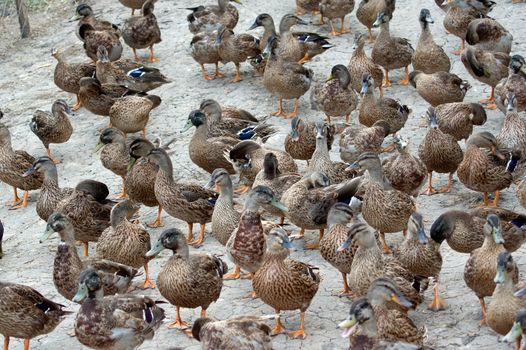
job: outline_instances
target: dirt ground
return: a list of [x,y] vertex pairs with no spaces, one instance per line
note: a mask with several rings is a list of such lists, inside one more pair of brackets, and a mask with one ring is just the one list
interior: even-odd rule
[[[147,137],[177,138],[172,158],[179,180],[205,183],[208,177],[189,160],[187,146],[193,132],[179,134],[190,111],[197,108],[203,98],[215,98],[223,104],[239,106],[262,118],[277,108],[277,101],[264,89],[259,78],[253,77],[249,64],[242,65],[243,82],[228,84],[235,67],[230,64],[223,68],[228,78],[207,82],[203,81],[199,68],[189,55],[189,44],[192,36],[187,29],[185,7],[199,5],[199,0],[159,0],[155,10],[163,35],[163,42],[155,47],[161,61],[155,64],[174,82],[155,91],[163,100],[161,106],[152,112]],[[49,1],[49,6],[31,13],[32,37],[27,40],[18,40],[18,26],[15,16],[0,17],[0,56],[2,61],[0,79],[0,106],[12,133],[13,145],[36,156],[46,154],[42,144],[29,130],[28,123],[35,108],[49,110],[54,99],[64,98],[73,103],[74,97],[59,90],[53,83],[54,60],[50,54],[52,46],[61,49],[69,61],[85,60],[83,48],[74,33],[76,23],[67,21],[73,14],[76,5],[71,1]],[[508,349],[489,328],[479,326],[481,315],[478,299],[465,285],[463,278],[464,265],[468,256],[454,252],[444,243],[442,250],[444,261],[441,277],[441,292],[447,304],[447,310],[436,313],[426,310],[425,306],[432,298],[431,290],[426,293],[426,302],[411,314],[418,325],[426,325],[428,332],[427,344],[437,349]],[[38,193],[33,190],[27,209],[12,211],[6,205],[0,206],[0,216],[5,226],[4,248],[5,256],[0,262],[0,279],[29,285],[76,312],[78,306],[62,298],[54,289],[51,272],[57,239],[39,245],[38,240],[46,225],[35,213],[35,203]],[[342,339],[336,325],[347,316],[350,300],[331,295],[341,287],[341,275],[321,258],[318,251],[304,251],[302,241],[295,241],[296,250],[291,253],[292,258],[319,265],[323,281],[306,315],[307,340],[290,340],[285,334],[274,337],[275,349],[345,349],[349,345],[347,339]],[[71,140],[65,144],[52,146],[55,155],[64,161],[58,168],[60,186],[74,186],[79,180],[90,178],[104,181],[113,193],[119,193],[121,180],[103,167],[93,150],[98,138],[97,130],[105,126],[107,121],[81,108],[72,119],[75,130]],[[420,29],[417,19],[421,7],[429,8],[436,23],[431,28],[437,40],[449,54],[461,44],[456,37],[446,34],[442,26],[443,12],[430,0],[398,0],[391,28],[391,34],[408,38],[415,46]],[[268,314],[274,311],[261,301],[241,298],[251,287],[248,280],[226,282],[220,299],[209,308],[209,315],[222,319],[244,314]],[[451,193],[418,197],[417,204],[429,227],[439,214],[448,209],[467,209],[481,198],[456,180]],[[385,94],[411,106],[413,112],[401,134],[409,137],[414,153],[426,131],[422,116],[427,106],[413,88],[394,84]],[[514,34],[514,53],[524,53],[526,48],[525,4],[512,5],[511,0],[501,0],[491,14]],[[259,13],[268,12],[278,21],[282,15],[294,11],[294,0],[245,1],[239,6],[240,18],[236,31],[244,32]],[[317,80],[325,79],[334,64],[347,64],[351,55],[352,33],[331,40],[336,47],[305,65],[313,69]],[[65,335],[73,326],[74,315],[70,315],[53,333],[32,340],[32,349],[83,349],[76,339]],[[151,342],[144,343],[141,349],[165,349],[176,346],[187,349],[200,349],[198,342],[175,330],[168,330],[165,323]],[[120,25],[131,13],[116,1],[90,1],[94,9],[104,18]],[[488,95],[490,89],[471,79],[457,56],[451,55],[453,72],[470,81],[473,87],[466,96],[466,101],[476,101]],[[478,130],[499,131],[504,116],[499,111],[488,111],[488,123]],[[281,133],[268,141],[272,146],[282,147],[289,121],[273,117],[270,121],[280,126]],[[514,186],[502,193],[501,206],[524,212],[516,200]],[[300,115],[313,120],[323,116],[318,112],[311,110],[308,98],[304,96],[300,103]],[[292,329],[299,326],[299,312],[284,312],[283,317],[285,328]],[[218,253],[225,251],[207,232],[206,244],[200,250]],[[353,14],[345,22],[352,32],[366,31]],[[0,203],[11,201],[12,188],[0,183]],[[166,252],[151,264],[151,272],[154,277],[170,254]],[[186,228],[185,223],[163,214],[166,227]],[[187,321],[194,321],[200,311],[184,309],[181,316]],[[142,208],[143,222],[151,221],[155,215],[154,209]],[[516,260],[524,270],[524,248],[513,254]],[[326,34],[329,27],[308,26],[309,30]],[[402,79],[403,70],[392,72],[392,81]],[[22,349],[21,341],[12,339],[11,349]],[[174,318],[174,308],[166,306],[168,321]],[[149,232],[154,241],[163,229],[153,229]],[[392,234],[387,237],[393,244],[402,234]],[[445,176],[435,179],[439,187],[447,180]],[[126,48],[123,56],[131,58],[131,50]],[[333,159],[338,159],[338,147],[334,147]],[[145,292],[159,298],[157,290]],[[317,236],[307,233],[307,240],[313,240]],[[317,20],[307,15],[305,19],[312,21]],[[293,108],[289,101],[285,108]],[[358,122],[353,114],[353,124]]]

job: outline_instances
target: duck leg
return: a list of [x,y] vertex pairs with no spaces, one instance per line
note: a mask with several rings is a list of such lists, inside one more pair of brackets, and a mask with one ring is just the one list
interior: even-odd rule
[[241,275],[241,271],[239,266],[236,265],[236,266],[233,272],[223,275],[223,279],[226,280],[228,280],[239,279]]
[[304,249],[318,249],[319,247],[319,243],[323,237],[324,233],[324,229],[320,229],[319,232],[320,232],[319,239],[316,243],[309,244],[305,244],[304,247]]
[[31,339],[28,338],[24,339],[24,350],[29,350],[30,340]]
[[461,41],[461,46],[459,50],[456,50],[452,52],[454,55],[458,55],[462,54],[463,50],[464,52],[465,46],[465,42],[462,38]]
[[421,193],[423,194],[430,195],[437,192],[438,191],[434,189],[432,185],[432,172],[430,172],[428,178],[428,185],[427,189],[426,189]]
[[340,19],[341,21],[341,25],[339,33],[342,34],[350,32],[350,30],[346,30],[344,27],[345,17],[341,17]]
[[160,61],[160,59],[155,57],[153,48],[153,44],[149,49],[150,53],[149,62],[155,62]]
[[159,205],[158,208],[158,213],[156,218],[157,219],[152,222],[147,224],[148,227],[154,228],[158,227],[162,227],[163,225],[161,220],[162,206]]
[[78,94],[76,96],[76,103],[70,108],[74,111],[78,110],[82,105],[81,101]]
[[60,164],[61,162],[61,160],[54,160],[51,155],[51,152],[49,146],[45,146],[46,152],[48,156],[53,162],[55,164]]
[[204,240],[205,228],[205,224],[201,223],[200,226],[200,232],[199,236],[197,240],[188,242],[188,244],[196,247],[200,246],[203,242]]
[[490,96],[489,98],[480,100],[480,103],[485,104],[486,104],[486,108],[491,109],[496,109],[496,107],[494,95],[494,87],[491,87],[491,91]]
[[379,89],[380,93],[380,97],[383,97],[383,84],[380,84]]
[[448,177],[448,181],[447,185],[439,189],[438,190],[439,193],[449,193],[451,190],[452,185],[453,173],[450,173]]
[[180,312],[180,308],[179,306],[175,306],[176,310],[176,320],[167,327],[170,329],[186,329],[190,326],[188,324],[181,319]]
[[193,240],[193,223],[187,223],[188,228],[187,241],[188,242],[194,241]]
[[369,43],[373,43],[374,41],[374,39],[372,33],[371,28],[368,28],[368,41]]
[[409,82],[409,77],[408,66],[406,66],[405,69],[405,78],[396,82],[400,85],[407,85]]
[[386,254],[390,254],[391,252],[390,248],[387,243],[385,239],[385,234],[384,232],[380,232],[379,237],[381,244],[382,242],[383,253]]
[[305,312],[303,311],[301,311],[300,316],[300,329],[295,331],[290,331],[287,333],[295,339],[305,339],[306,337],[305,331],[304,328],[304,324]]
[[200,64],[204,80],[209,81],[214,79],[214,77],[209,76],[204,66],[204,64]]
[[490,206],[494,207],[497,207],[498,205],[499,200],[500,196],[500,191],[496,191],[494,195],[494,199],[492,205]]
[[440,298],[439,291],[439,283],[438,278],[433,278],[434,284],[433,291],[434,289],[434,298],[432,302],[428,305],[428,309],[436,312],[445,309],[445,305],[444,301]]
[[215,63],[215,74],[214,72],[215,78],[221,77],[224,77],[224,73],[222,73],[219,69],[218,63]]
[[280,221],[279,225],[282,226],[284,225],[285,218],[283,215],[280,219]]
[[122,180],[122,188],[121,193],[119,193],[115,199],[122,199],[127,198],[127,196],[125,186],[125,176],[121,176]]
[[343,281],[343,290],[340,291],[336,294],[339,296],[350,296],[351,294],[351,290],[348,285],[347,277],[347,273],[341,272],[342,277]]
[[245,184],[243,185],[242,185],[234,190],[235,193],[248,193],[246,192],[250,191],[251,187]]
[[340,33],[336,32],[333,22],[331,18],[329,18],[329,24],[331,28],[331,35],[336,36],[340,35]]
[[308,53],[305,53],[303,57],[298,61],[299,64],[303,64],[307,61],[310,60],[310,57]]
[[489,205],[489,196],[487,192],[484,192],[483,199],[483,203],[478,206],[478,207],[482,207],[482,208],[490,206]]
[[141,58],[137,55],[137,52],[135,48],[132,48],[133,54],[134,54],[134,58],[137,63],[141,63],[142,62]]
[[143,289],[149,289],[147,288],[155,289],[155,285],[153,281],[150,277],[149,274],[148,268],[148,264],[147,262],[144,266],[145,274],[145,278],[144,283],[138,288]]
[[284,118],[293,118],[297,116],[297,113],[299,105],[299,98],[296,98],[295,101],[295,106],[293,112],[283,115],[286,117]]
[[18,196],[17,188],[14,185],[13,187],[13,201],[12,206],[14,207],[18,205],[21,201],[21,200]]
[[331,117],[328,115],[326,115],[325,119],[330,125],[331,123]]
[[4,338],[4,343],[3,350],[8,350],[9,347],[10,337],[6,336]]
[[484,299],[484,298],[479,297],[479,301],[482,311],[482,320],[480,321],[480,325],[486,325],[487,323],[487,316],[486,305]]
[[296,6],[294,14],[297,16],[303,16],[301,15],[305,14],[302,10],[302,8],[297,5]]
[[230,83],[234,83],[238,82],[242,80],[240,73],[240,65],[239,63],[235,63],[236,69],[236,74],[234,78],[234,79],[231,80]]
[[389,70],[387,69],[385,69],[385,73],[384,80],[382,83],[382,86],[385,87],[390,87],[392,85],[389,79]]
[[85,257],[88,257],[89,255],[89,242],[85,241],[87,242],[82,242],[83,246],[83,253]]
[[283,109],[283,99],[281,98],[279,98],[279,104],[278,111],[276,112],[272,112],[271,115],[276,116],[285,115],[285,113]]
[[[24,208],[27,206],[28,196],[28,191],[24,191],[23,200],[22,198],[22,203],[17,205],[15,205],[11,208],[14,209]],[[18,203],[20,200],[16,194],[15,192],[15,194],[14,203]],[[14,188],[15,190],[16,193],[16,188]]]
[[282,324],[279,316],[280,314],[280,310],[276,309],[276,313],[278,316],[276,319],[274,328],[271,331],[271,335],[275,335],[280,334],[285,332],[285,329]]
[[350,116],[350,114],[348,114],[345,116],[345,120],[346,124],[349,124]]

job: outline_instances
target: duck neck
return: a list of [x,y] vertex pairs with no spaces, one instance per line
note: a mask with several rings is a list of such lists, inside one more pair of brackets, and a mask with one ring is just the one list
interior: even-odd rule
[[368,172],[371,180],[377,183],[382,184],[383,182],[383,176],[382,169],[379,163],[376,165],[367,169]]
[[55,166],[49,166],[44,169],[43,176],[43,187],[52,188],[58,188],[58,177],[57,170]]
[[244,207],[244,211],[247,212],[252,212],[257,213],[260,207],[260,205],[257,201],[252,198],[249,197],[246,201]]
[[502,244],[497,244],[491,236],[486,236],[483,242],[483,244],[481,248],[482,250],[491,251],[499,251],[503,248]]
[[384,38],[389,38],[390,36],[390,29],[388,21],[387,23],[382,23],[380,27],[380,32],[377,39]]
[[89,291],[88,296],[89,299],[98,300],[102,300],[104,297],[104,292],[102,288],[100,288],[94,291]]
[[[74,241],[75,243],[74,234],[75,234],[73,226],[71,224],[67,224],[63,231],[59,232],[60,238],[63,243],[71,246],[74,248]],[[75,250],[76,253],[76,248]]]
[[283,264],[284,260],[288,257],[289,253],[288,249],[287,249],[281,247],[277,248],[272,248],[267,250],[265,254],[265,259],[267,262],[271,262],[275,264]]
[[[269,38],[271,36],[277,36],[277,35],[274,22],[272,21],[268,21],[263,24],[264,30],[263,37]],[[264,44],[266,44],[265,42]]]
[[233,203],[233,187],[231,179],[227,179],[228,183],[220,186],[220,195],[218,199],[230,204],[231,206]]
[[229,1],[230,0],[218,0],[218,4],[219,10],[220,13],[224,13],[224,12],[226,9],[227,5]]
[[330,157],[329,151],[327,143],[327,139],[324,137],[320,138],[316,138],[316,146],[314,154],[313,153],[313,158],[314,158],[316,154],[318,157]]
[[366,56],[365,54],[364,47],[365,43],[364,42],[360,42],[357,46],[353,52],[352,57],[353,58],[362,58]]
[[159,174],[157,175],[162,175],[162,176],[167,182],[171,184],[174,182],[173,175],[173,166],[170,160],[166,156],[161,159],[158,164],[159,168]]
[[116,230],[119,224],[123,222],[127,218],[127,214],[125,209],[123,206],[119,205],[112,210],[110,219],[111,225],[114,230]]
[[421,22],[421,32],[420,36],[419,41],[428,41],[433,39],[432,34],[429,27],[429,23],[425,22]]
[[376,338],[377,334],[377,328],[375,319],[371,318],[361,325],[361,333],[366,336],[370,338]]
[[173,254],[174,256],[178,256],[184,260],[188,260],[189,256],[189,248],[187,243],[185,239],[183,242],[179,242],[178,246],[176,250],[173,250]]

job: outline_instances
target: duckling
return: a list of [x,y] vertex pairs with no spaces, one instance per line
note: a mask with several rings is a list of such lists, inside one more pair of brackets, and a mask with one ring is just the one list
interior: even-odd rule
[[391,17],[395,9],[395,0],[362,0],[358,6],[356,13],[357,18],[363,25],[367,27],[368,31],[368,39],[369,43],[373,43],[374,41],[371,29],[373,25],[377,18],[378,14],[382,12],[388,13]]
[[81,102],[79,96],[79,92],[80,88],[79,84],[79,80],[84,77],[92,77],[95,71],[95,67],[91,64],[83,63],[69,63],[64,60],[62,55],[57,48],[52,48],[52,55],[57,61],[54,71],[54,82],[57,87],[62,90],[71,93],[76,94],[77,98],[76,103],[70,108],[74,111],[78,110],[81,106]]
[[[376,64],[365,52],[364,48],[365,42],[365,34],[359,33],[355,33],[354,40],[352,48],[353,52],[350,60],[347,66],[350,74],[351,84],[352,88],[356,91],[360,91],[362,87],[362,78],[365,73],[369,74],[372,76],[374,83],[374,88],[379,88],[380,93],[380,97],[383,97],[383,93],[382,82],[385,77],[380,65]],[[384,0],[375,0],[379,2]],[[369,2],[376,1],[374,0],[370,0]]]
[[447,72],[436,72],[432,74],[428,74],[418,71],[412,71],[409,77],[411,84],[416,89],[418,93],[423,99],[434,107],[445,103],[462,102],[467,92],[472,86],[465,80],[463,80],[455,74]]
[[350,126],[346,127],[340,135],[339,148],[340,146],[340,158],[347,163],[353,163],[362,153],[369,152],[380,153],[387,150],[381,147],[384,140],[390,132],[390,125],[383,120],[378,120],[370,127],[354,127]]
[[4,337],[4,349],[8,350],[11,337],[24,339],[24,349],[29,349],[30,341],[32,338],[50,333],[61,323],[65,316],[71,312],[64,310],[64,306],[46,298],[36,290],[28,286],[6,282],[0,282],[0,298],[2,302],[0,305],[0,311],[2,315],[0,322],[0,332]]
[[507,108],[505,101],[508,92],[513,92],[517,100],[517,110],[520,111],[526,110],[526,61],[521,55],[512,55],[510,61],[508,76],[500,81],[495,88],[497,96],[496,101],[497,105],[501,111],[505,112]]
[[97,59],[97,50],[99,46],[103,46],[107,49],[110,61],[114,61],[120,59],[123,50],[119,35],[113,32],[102,30],[98,30],[90,24],[82,24],[79,29],[79,34],[84,43],[84,48],[87,56],[95,62]]
[[41,219],[46,221],[55,210],[60,201],[73,193],[73,188],[59,188],[57,171],[55,163],[48,157],[38,157],[33,163],[29,169],[27,169],[23,176],[29,176],[36,172],[43,174],[43,182],[36,205],[36,212]]
[[320,241],[320,252],[321,256],[341,273],[343,280],[343,290],[338,292],[338,296],[351,295],[351,291],[347,281],[347,276],[350,272],[353,258],[357,248],[357,244],[353,244],[352,249],[337,250],[347,239],[349,230],[346,225],[353,220],[355,214],[350,206],[345,203],[336,203],[330,208],[327,219],[327,227],[328,233]]
[[128,133],[133,133],[141,131],[144,138],[146,135],[146,126],[149,120],[151,111],[159,106],[162,101],[160,97],[155,95],[150,95],[142,96],[137,95],[133,96],[125,96],[116,100],[109,110],[110,123],[114,127],[122,131],[125,135]]
[[272,190],[265,186],[257,186],[250,191],[238,224],[232,233],[226,245],[227,254],[230,260],[237,265],[234,271],[224,276],[225,279],[240,279],[241,269],[249,272],[254,279],[254,273],[262,266],[266,247],[264,232],[259,212],[259,208],[265,204],[272,205],[284,212],[288,212],[288,208],[276,198]]
[[348,125],[349,121],[350,113],[357,108],[358,100],[356,94],[350,85],[350,73],[344,65],[339,64],[332,67],[331,72],[325,83],[316,85],[311,93],[311,104],[315,110],[323,110],[329,123],[331,123],[331,117],[345,115],[345,121]]
[[408,224],[408,234],[407,234],[395,253],[396,257],[401,264],[412,273],[417,276],[426,277],[434,282],[434,299],[428,306],[429,310],[437,311],[445,309],[444,301],[440,298],[439,289],[439,278],[443,260],[440,251],[441,241],[430,240],[424,229],[423,218],[420,213],[415,212],[411,214]]
[[434,23],[433,19],[429,10],[424,8],[420,11],[419,20],[422,30],[417,45],[416,49],[412,57],[412,61],[413,69],[429,74],[441,71],[448,72],[450,71],[451,65],[449,58],[442,48],[436,44],[428,25]]
[[370,127],[375,124],[378,120],[383,120],[389,124],[389,133],[394,134],[397,132],[404,126],[411,111],[407,105],[402,105],[394,99],[381,97],[377,99],[374,94],[372,87],[374,86],[374,79],[370,74],[366,73],[362,77],[362,85],[361,92],[362,100],[360,104],[360,109],[358,118],[360,123],[368,127]]
[[[497,215],[489,214],[486,223],[484,226],[484,233],[485,237],[482,247],[476,249],[471,253],[464,270],[464,280],[469,288],[474,291],[478,298],[482,309],[482,319],[480,323],[482,325],[487,324],[487,315],[484,297],[493,295],[496,285],[494,281],[497,271],[496,261],[500,253],[506,250],[503,246],[504,240],[502,236],[502,230],[500,220]],[[515,270],[511,277],[514,284],[518,282],[518,270]]]
[[187,17],[188,25],[191,33],[196,34],[200,32],[206,32],[215,30],[222,26],[233,30],[237,24],[239,16],[237,9],[229,3],[233,2],[240,4],[242,3],[238,0],[218,0],[218,4],[216,5],[199,6],[186,9],[193,11]]
[[420,189],[425,182],[427,172],[426,167],[423,162],[419,158],[412,155],[408,149],[408,141],[400,135],[395,135],[394,140],[398,153],[397,155],[387,158],[382,161],[382,167],[386,178],[393,188],[411,195],[415,197],[418,195]]
[[151,249],[150,240],[150,235],[142,225],[133,223],[127,220],[131,217],[139,210],[140,205],[127,199],[119,203],[113,207],[110,216],[111,226],[105,229],[100,236],[96,248],[98,257],[136,268],[144,267],[145,275],[144,283],[139,287],[143,289],[150,288],[156,288],[149,275],[148,264],[149,258],[146,257],[146,253]]
[[[291,129],[285,139],[284,149],[293,159],[306,160],[307,162],[311,159],[316,147],[316,136],[314,123],[308,121],[298,116],[291,119]],[[332,144],[333,140],[328,138],[327,142]]]
[[[217,32],[205,32],[197,33],[192,39],[190,46],[192,58],[200,65],[204,80],[208,81],[217,78],[223,77],[224,75],[219,69],[218,63],[221,59],[219,55],[218,46],[216,43],[217,39]],[[215,72],[214,76],[210,76],[206,70],[203,64],[215,64]]]
[[82,271],[78,287],[78,291],[74,299],[78,302],[82,302],[75,321],[75,334],[80,343],[88,347],[96,349],[125,349],[137,348],[146,340],[151,340],[165,317],[165,313],[163,309],[157,306],[156,302],[149,297],[136,295],[126,295],[106,296],[102,293],[103,281],[98,271],[91,267]]
[[490,85],[491,89],[490,97],[479,102],[486,104],[486,107],[490,109],[495,109],[496,107],[494,95],[496,85],[504,78],[508,77],[508,67],[510,63],[510,57],[508,54],[497,52],[484,51],[476,47],[468,46],[461,55],[461,60],[469,74],[475,79],[486,84]]
[[362,185],[364,191],[362,209],[362,216],[367,223],[380,232],[380,240],[382,243],[384,252],[391,252],[385,240],[385,233],[392,233],[406,230],[408,221],[411,213],[415,211],[415,201],[413,197],[406,193],[395,189],[386,189],[384,184],[381,164],[378,155],[370,152],[361,155],[349,168],[355,170],[367,170],[369,175],[369,181]]
[[289,238],[284,230],[280,228],[274,228],[268,233],[267,245],[268,249],[265,255],[261,266],[252,278],[252,284],[255,292],[263,302],[275,309],[278,315],[275,326],[272,330],[272,335],[286,332],[279,318],[280,310],[300,310],[300,328],[295,331],[290,331],[287,333],[294,338],[305,339],[306,337],[304,323],[305,313],[317,292],[321,280],[319,274],[315,271],[319,269],[314,266],[294,260],[287,259],[289,254],[289,250],[292,246]]
[[517,111],[517,99],[512,91],[507,93],[507,112],[501,129],[496,138],[499,148],[502,148],[514,150],[519,150],[522,154],[526,155],[526,122],[522,120]]
[[495,192],[495,196],[492,205],[496,207],[499,200],[499,191],[508,187],[511,185],[513,178],[511,171],[505,162],[506,158],[498,148],[497,141],[494,135],[488,132],[483,132],[472,135],[467,142],[467,147],[462,161],[458,167],[457,174],[460,181],[468,188],[472,190],[484,193],[484,206],[489,206],[489,201],[488,192]]
[[[73,128],[68,117],[72,112],[68,104],[63,100],[59,99],[54,102],[52,106],[52,114],[39,110],[35,111],[29,126],[31,130],[43,143],[49,158],[52,158],[49,146],[52,143],[64,143],[68,141],[73,131]],[[60,163],[60,160],[54,160],[55,164]]]
[[192,336],[201,343],[202,349],[211,350],[218,348],[225,350],[235,350],[239,349],[254,350],[272,350],[271,332],[271,328],[262,322],[270,317],[266,316],[238,316],[236,317],[221,321],[208,317],[198,318],[194,323],[192,327]]
[[201,307],[201,317],[205,317],[207,308],[219,298],[223,285],[223,275],[228,269],[226,263],[216,256],[206,253],[200,253],[190,254],[186,238],[182,232],[177,229],[173,228],[164,231],[150,251],[146,252],[147,257],[157,256],[164,249],[170,249],[173,254],[164,265],[158,275],[157,284],[160,294],[176,307],[176,320],[167,328],[176,328],[191,332],[189,325],[184,322],[180,315],[180,307],[191,308]]
[[[0,180],[13,188],[13,209],[26,208],[29,191],[39,189],[42,185],[44,176],[40,173],[35,173],[24,177],[23,175],[36,159],[22,150],[15,150],[12,148],[11,135],[8,128],[1,120],[4,116],[2,111],[0,111]],[[18,197],[17,188],[24,190],[23,201]]]
[[132,16],[134,15],[135,11],[136,10],[140,10],[143,8],[142,7],[147,0],[119,0],[119,2],[123,5],[132,9]]
[[[345,16],[353,11],[355,4],[355,0],[321,0],[319,4],[319,8],[320,12],[322,18],[327,16],[331,29],[331,33],[334,37],[350,31],[344,29],[344,24]],[[334,28],[333,19],[340,18],[341,24],[338,34]]]
[[85,77],[80,79],[79,83],[80,87],[78,96],[82,105],[89,111],[94,114],[104,116],[109,116],[109,112],[115,101],[123,94],[116,92],[115,85],[107,84],[102,85],[95,78]]
[[136,49],[143,49],[149,47],[150,53],[149,61],[154,62],[159,60],[154,56],[153,46],[161,42],[161,34],[154,11],[154,3],[158,0],[147,0],[142,7],[142,16],[132,16],[125,21],[123,25],[122,36],[125,43],[131,47],[136,61],[140,63],[141,59],[137,56]]
[[126,176],[128,169],[130,158],[126,142],[125,134],[116,128],[107,128],[102,131],[95,149],[96,152],[102,149],[100,156],[101,163],[106,168],[122,178],[122,190],[117,199],[126,198],[125,183]]
[[84,269],[90,266],[95,268],[101,272],[101,277],[104,281],[104,295],[122,294],[127,291],[131,284],[133,278],[137,275],[138,271],[131,267],[108,260],[97,258],[89,258],[81,259],[78,255],[75,245],[75,231],[71,221],[68,217],[60,213],[53,213],[49,218],[47,222],[46,230],[40,239],[41,243],[45,241],[54,233],[58,233],[61,241],[57,249],[53,266],[53,280],[55,287],[60,294],[67,299],[75,301],[75,295],[79,286],[79,281],[81,273]]
[[497,21],[491,18],[479,18],[471,21],[468,26],[466,34],[466,41],[469,45],[485,51],[494,51],[504,53],[508,55],[510,54],[513,41],[513,35],[507,30]]
[[225,64],[232,61],[236,67],[236,75],[233,80],[229,81],[232,83],[238,82],[242,80],[240,73],[240,63],[245,61],[249,58],[257,55],[261,52],[259,46],[259,39],[249,34],[239,34],[235,35],[231,29],[223,28],[219,30],[216,41],[219,46],[218,51],[221,62]]
[[457,141],[464,139],[466,142],[473,132],[473,126],[478,125],[476,126],[484,125],[487,120],[487,115],[483,107],[477,103],[457,102],[440,104],[434,109],[439,129],[444,133],[454,136]]
[[[428,195],[438,192],[441,193],[450,192],[452,184],[453,175],[459,166],[463,159],[463,152],[455,137],[452,135],[442,132],[439,128],[434,107],[429,107],[426,113],[428,124],[428,131],[419,146],[418,155],[427,168],[428,176],[428,186],[424,193]],[[448,173],[448,184],[437,190],[432,187],[432,176],[433,172],[444,173]]]
[[398,84],[407,85],[409,82],[409,74],[408,67],[411,62],[411,58],[414,52],[413,48],[407,39],[396,37],[391,37],[389,29],[389,23],[392,16],[384,12],[380,12],[373,26],[382,28],[376,40],[371,53],[372,60],[376,63],[382,66],[385,70],[385,75],[383,85],[384,87],[392,85],[389,79],[389,70],[401,68],[405,67],[405,79],[398,81]]
[[115,34],[120,37],[120,31],[118,27],[114,24],[108,21],[102,20],[97,19],[94,14],[93,10],[89,5],[85,4],[79,4],[76,9],[75,14],[70,20],[78,20],[76,34],[79,39],[83,40],[80,34],[80,27],[85,24],[89,24],[95,29],[99,31],[107,31]]

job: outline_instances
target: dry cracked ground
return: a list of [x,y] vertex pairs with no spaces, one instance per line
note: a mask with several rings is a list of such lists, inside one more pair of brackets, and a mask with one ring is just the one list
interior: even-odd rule
[[[192,36],[187,29],[185,7],[200,5],[200,0],[159,0],[155,10],[163,35],[163,41],[155,49],[161,61],[154,64],[174,81],[155,91],[164,101],[152,114],[148,128],[148,137],[175,138],[173,161],[179,180],[204,183],[208,177],[189,160],[187,146],[192,133],[180,134],[189,112],[197,107],[203,98],[215,98],[223,104],[239,106],[260,117],[265,117],[277,107],[277,101],[264,89],[259,78],[253,77],[248,63],[242,66],[243,82],[229,84],[226,79],[204,82],[198,67],[189,54],[189,46]],[[4,17],[0,18],[0,55],[1,59],[0,104],[11,130],[14,146],[37,156],[46,154],[42,145],[29,130],[28,123],[35,108],[48,110],[55,99],[64,98],[73,103],[75,98],[55,88],[52,76],[55,62],[50,53],[52,46],[62,50],[69,61],[85,60],[82,46],[74,34],[75,23],[68,20],[73,14],[76,4],[71,1],[48,1],[45,7],[31,13],[32,37],[25,40],[18,39],[18,25],[11,5],[4,8]],[[496,334],[486,327],[479,327],[481,315],[478,299],[463,283],[463,270],[467,256],[454,252],[444,243],[442,250],[444,261],[441,277],[441,292],[447,304],[447,310],[434,313],[421,306],[412,315],[417,325],[426,325],[428,332],[427,344],[437,349],[509,349],[508,345],[499,342]],[[30,285],[49,297],[68,306],[73,311],[79,307],[63,298],[54,289],[51,272],[57,239],[41,244],[37,242],[46,225],[35,214],[35,203],[38,193],[33,191],[28,208],[12,211],[5,205],[0,206],[0,216],[5,226],[4,248],[6,255],[0,262],[0,279]],[[331,295],[342,286],[340,274],[321,259],[318,251],[304,251],[302,241],[295,241],[296,250],[291,253],[293,258],[320,266],[323,281],[306,317],[307,340],[300,341],[279,334],[273,341],[276,349],[347,349],[347,340],[341,338],[336,325],[347,316],[350,300]],[[75,130],[69,143],[53,146],[54,153],[64,161],[58,168],[60,186],[73,186],[81,179],[93,178],[107,183],[112,193],[119,193],[120,179],[102,166],[93,150],[98,138],[97,130],[105,126],[108,121],[81,108],[72,119]],[[391,27],[392,34],[405,37],[415,44],[419,35],[418,13],[422,7],[430,9],[435,21],[432,30],[437,40],[449,54],[459,46],[459,39],[445,33],[442,24],[444,13],[436,7],[433,0],[399,0]],[[248,280],[226,282],[219,300],[208,309],[210,315],[223,319],[243,314],[267,314],[274,311],[261,301],[241,298],[251,287]],[[456,180],[451,193],[418,197],[417,203],[429,227],[435,218],[446,209],[467,209],[481,198]],[[409,137],[414,153],[426,131],[422,114],[428,107],[412,87],[394,85],[385,93],[412,107],[413,112],[401,134]],[[514,52],[525,54],[526,17],[526,4],[512,4],[510,0],[501,0],[491,14],[514,34]],[[267,12],[277,19],[294,11],[294,0],[245,1],[239,6],[240,20],[236,30],[241,33],[248,28],[259,13]],[[351,55],[352,33],[331,40],[336,46],[305,65],[314,70],[317,81],[324,79],[334,64],[347,64]],[[53,333],[32,340],[32,349],[84,349],[77,341],[66,334],[72,327],[74,318],[71,314]],[[198,342],[175,330],[168,330],[165,323],[160,329],[153,340],[144,344],[141,349],[167,349],[175,346],[187,349],[200,349]],[[91,1],[91,5],[101,17],[121,25],[131,13],[114,0]],[[477,101],[489,94],[489,89],[469,77],[458,57],[451,55],[453,72],[470,81],[473,87],[466,96],[466,101]],[[274,117],[270,121],[280,127],[280,133],[269,141],[273,146],[281,147],[289,125],[288,121]],[[501,206],[515,210],[524,211],[517,202],[513,186],[502,193]],[[489,111],[487,124],[479,130],[499,131],[504,116],[498,111]],[[323,116],[310,108],[308,98],[304,97],[300,103],[300,115],[313,120]],[[205,245],[198,250],[220,253],[224,250],[207,232]],[[284,325],[290,329],[299,326],[298,312],[284,312]],[[345,22],[352,32],[366,31],[352,13]],[[168,257],[167,251],[152,263],[151,271],[154,277]],[[3,204],[11,199],[11,188],[2,183],[0,187],[0,200]],[[185,224],[164,214],[165,227],[187,228]],[[182,317],[191,322],[198,316],[198,310],[183,309]],[[152,221],[156,212],[144,207],[141,211],[144,221]],[[525,269],[522,249],[514,254],[521,268]],[[310,26],[306,28],[326,35],[328,27]],[[235,72],[231,64],[222,68],[230,77]],[[151,229],[151,237],[154,241],[163,229]],[[401,234],[391,234],[387,237],[393,243],[401,238]],[[23,348],[20,340],[12,340],[12,349]],[[402,79],[403,71],[394,71],[392,80]],[[174,319],[174,309],[166,306],[168,319]],[[307,233],[306,240],[315,240],[315,233]],[[158,298],[157,289],[145,292]],[[131,49],[125,49],[124,56],[131,58]],[[426,304],[432,296],[429,290],[426,294]],[[332,157],[339,160],[336,146]],[[444,185],[446,177],[437,180]],[[306,20],[316,20],[305,15]]]

